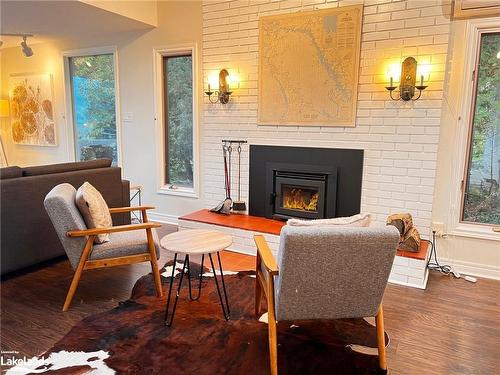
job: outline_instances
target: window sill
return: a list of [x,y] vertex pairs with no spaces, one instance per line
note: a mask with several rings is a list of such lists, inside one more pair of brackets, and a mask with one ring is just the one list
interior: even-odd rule
[[457,225],[449,234],[455,236],[472,238],[489,240],[496,241],[500,241],[500,233],[495,232],[492,230],[493,226],[474,225],[468,224],[462,224]]
[[170,195],[175,196],[179,196],[198,199],[199,197],[196,191],[192,188],[185,188],[181,187],[174,189],[172,189],[167,186],[163,186],[156,192],[159,194]]

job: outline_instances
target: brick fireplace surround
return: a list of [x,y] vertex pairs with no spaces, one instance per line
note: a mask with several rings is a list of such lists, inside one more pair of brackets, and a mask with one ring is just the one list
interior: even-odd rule
[[[211,105],[206,97],[202,112],[203,128],[201,139],[203,198],[205,207],[214,207],[224,196],[223,170],[220,147],[221,139],[246,139],[249,145],[267,145],[351,149],[364,150],[360,212],[372,212],[375,224],[383,225],[390,214],[397,212],[410,212],[423,238],[429,238],[436,171],[443,93],[450,24],[451,2],[419,1],[364,0],[356,124],[354,128],[315,126],[257,126],[258,60],[259,17],[341,6],[352,2],[329,0],[236,0],[232,1],[204,0],[203,5],[203,47],[202,51],[203,85],[207,88],[209,76],[224,68],[240,78],[228,105]],[[429,86],[418,101],[406,103],[391,101],[385,88],[387,84],[386,72],[389,65],[401,61],[409,55],[430,66]],[[421,287],[425,285],[426,275],[422,260],[397,256],[391,281]],[[249,151],[245,146],[242,156],[242,199],[249,202]],[[241,236],[241,249],[245,251],[252,242],[251,230]],[[188,227],[194,224],[180,218],[180,225]]]
[[[448,44],[451,1],[439,6],[435,1],[417,1],[365,0],[364,4],[356,124],[355,128],[291,126],[257,126],[258,65],[258,17],[340,6],[346,1],[309,0],[253,1],[240,0],[228,1],[206,0],[203,4],[203,38],[202,61],[204,88],[208,86],[208,77],[224,67],[239,76],[239,81],[228,105],[211,105],[205,95],[203,110],[203,128],[201,140],[203,198],[205,207],[214,207],[224,196],[223,169],[220,146],[221,139],[246,139],[250,145],[266,145],[355,149],[364,150],[361,204],[361,211],[373,213],[375,222],[384,225],[388,215],[395,212],[410,212],[418,229],[424,237],[429,234],[436,169],[445,68]],[[419,61],[429,62],[431,69],[429,86],[418,101],[409,103],[391,101],[385,88],[387,67],[396,61],[400,61],[407,56],[413,56]],[[247,145],[242,154],[242,198],[248,203],[248,185],[249,158]]]

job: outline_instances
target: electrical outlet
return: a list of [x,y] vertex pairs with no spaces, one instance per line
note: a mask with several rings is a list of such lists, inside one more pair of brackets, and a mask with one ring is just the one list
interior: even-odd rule
[[441,236],[445,235],[445,227],[444,223],[440,222],[432,222],[431,230],[436,232],[436,236],[439,237],[443,237]]

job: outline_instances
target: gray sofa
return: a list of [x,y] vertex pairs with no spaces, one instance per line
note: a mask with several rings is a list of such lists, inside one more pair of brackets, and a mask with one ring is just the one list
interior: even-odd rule
[[[111,159],[98,159],[98,160],[21,168],[16,166],[0,169],[0,211],[1,235],[0,239],[1,257],[1,276],[66,254],[45,210],[43,202],[46,195],[55,186],[62,183],[69,183],[77,188],[87,180],[101,192],[109,207],[118,207],[129,206],[130,194],[130,182],[121,179],[121,169],[117,167],[111,167]],[[130,217],[127,213],[113,216],[114,225],[130,224]]]

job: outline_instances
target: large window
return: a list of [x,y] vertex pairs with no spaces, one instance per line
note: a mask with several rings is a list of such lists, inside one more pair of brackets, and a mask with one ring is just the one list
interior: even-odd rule
[[475,72],[475,93],[473,101],[469,154],[464,190],[462,220],[466,222],[494,225],[500,224],[500,191],[499,187],[500,179],[500,32],[485,32],[480,34],[480,41]]
[[110,53],[79,56],[68,57],[69,75],[70,81],[74,132],[75,155],[77,160],[90,160],[104,157],[112,159],[115,166],[118,162],[118,147],[117,140],[115,87],[114,54]]
[[193,67],[192,54],[184,54],[180,55],[163,56],[163,72],[164,124],[164,168],[164,184],[173,190],[181,188],[193,188],[193,171],[194,167],[193,152]]

